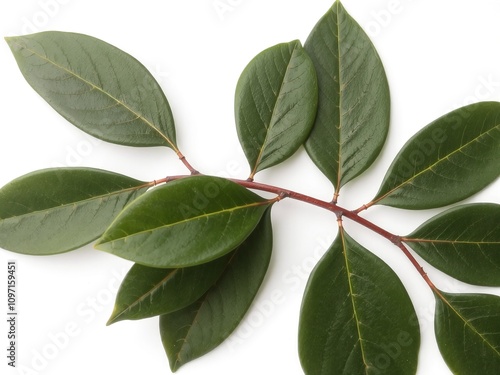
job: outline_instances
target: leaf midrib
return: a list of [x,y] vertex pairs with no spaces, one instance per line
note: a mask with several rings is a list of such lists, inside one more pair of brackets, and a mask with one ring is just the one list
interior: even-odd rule
[[242,209],[264,205],[270,204],[267,200],[262,202],[257,202],[244,205],[221,210],[212,212],[205,214],[182,220],[171,223],[166,223],[162,225],[152,228],[146,229],[121,237],[119,237],[105,241],[100,241],[95,245],[97,246],[118,241],[122,241],[138,236],[143,235],[146,233],[158,230],[160,230],[190,222],[195,221],[200,219],[235,211]]
[[292,60],[297,49],[298,44],[296,41],[293,49],[284,74],[274,104],[273,109],[268,126],[266,129],[266,135],[258,154],[254,167],[251,172],[250,176],[254,176],[257,172],[257,170],[262,159],[264,152],[268,145],[268,141],[269,135],[276,124],[273,120],[275,117],[281,92],[282,92],[283,88],[285,84],[285,80],[289,71],[290,64]]
[[438,159],[432,164],[410,178],[409,178],[390,190],[379,198],[373,201],[371,204],[375,204],[380,201],[384,199],[402,187],[410,183],[421,175],[428,172],[437,165],[444,161],[448,159],[453,155],[461,151],[477,141],[484,136],[491,132],[500,127],[500,124],[495,125],[497,126],[492,127],[485,132],[479,134],[479,135],[450,153]]
[[341,227],[339,230],[342,240],[342,247],[345,264],[347,275],[349,289],[349,293],[352,305],[357,332],[360,344],[361,356],[366,370],[369,366],[366,357],[361,330],[360,321],[357,310],[354,296],[357,295],[353,291],[353,285],[351,279],[351,270],[349,265],[347,253],[348,248],[345,237],[343,228]]
[[83,200],[66,203],[59,205],[40,210],[36,210],[31,212],[20,215],[7,217],[8,218],[0,218],[0,226],[2,223],[2,221],[17,219],[23,220],[33,215],[34,216],[48,213],[49,211],[68,208],[72,206],[79,205],[83,205],[90,202],[94,200],[99,200],[105,198],[109,198],[114,196],[123,194],[128,192],[137,191],[150,185],[148,184],[142,184],[144,185],[137,186],[115,191],[111,193],[104,194],[93,196]]
[[341,188],[342,172],[342,143],[341,139],[343,124],[343,117],[341,112],[342,106],[342,99],[343,95],[341,93],[342,83],[341,70],[341,56],[340,17],[339,10],[341,9],[340,2],[337,1],[335,5],[336,5],[336,19],[337,33],[338,65],[338,86],[338,114],[339,115],[338,122],[338,152],[337,179],[337,183],[335,187],[335,197],[339,194]]
[[122,309],[120,313],[113,316],[110,320],[111,323],[116,321],[120,317],[126,313],[131,311],[134,307],[142,303],[147,297],[152,296],[154,292],[158,290],[178,273],[181,269],[174,269],[164,277],[158,282],[153,284],[149,290],[138,297],[134,299],[133,303],[128,304],[126,308]]
[[12,39],[10,39],[12,43],[16,44],[17,46],[30,52],[34,55],[60,69],[83,82],[88,85],[93,89],[95,89],[115,101],[116,103],[124,108],[134,115],[138,119],[142,120],[145,124],[151,128],[159,135],[163,138],[174,151],[178,152],[178,150],[174,143],[164,134],[152,123],[141,114],[137,112],[127,105],[125,103],[95,84],[87,80],[73,71],[63,66],[58,64],[47,57],[42,55],[30,48],[26,46],[19,43]]
[[182,338],[183,343],[176,356],[176,365],[180,363],[182,365],[181,357],[181,353],[183,352],[189,336],[192,334],[194,325],[198,320],[201,311],[212,291],[216,289],[220,283],[220,281],[224,276],[234,261],[234,260],[238,255],[238,249],[236,249],[227,262],[217,281],[210,288],[200,300],[200,304],[196,312],[195,316],[191,325],[187,329],[187,331],[183,339]]
[[463,321],[465,326],[466,326],[474,333],[482,339],[484,343],[486,343],[488,347],[500,357],[500,351],[496,348],[484,337],[482,333],[478,332],[472,324],[456,309],[454,307],[451,303],[440,291],[436,291],[436,293],[441,300],[455,313],[457,317]]

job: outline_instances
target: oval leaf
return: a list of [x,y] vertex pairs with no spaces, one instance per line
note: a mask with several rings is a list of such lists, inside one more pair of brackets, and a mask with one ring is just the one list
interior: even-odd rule
[[453,277],[468,283],[487,286],[500,286],[500,204],[471,204],[453,208],[430,219],[411,234],[404,238],[405,242],[423,258],[433,266]]
[[312,273],[306,288],[301,311],[299,330],[299,353],[304,372],[308,375],[337,374],[392,374],[396,375],[415,374],[417,366],[420,340],[419,326],[410,320],[416,315],[410,298],[398,277],[384,262],[358,244],[346,234],[341,232],[327,253],[320,261]]
[[171,182],[154,190],[136,201],[120,214],[97,243],[97,248],[146,266],[158,268],[179,268],[193,266],[211,261],[228,253],[240,244],[254,229],[270,202],[253,193],[241,186],[226,179],[206,176],[195,176]]
[[132,146],[168,146],[177,151],[175,144],[175,131],[173,117],[165,95],[154,78],[144,66],[131,56],[117,48],[96,38],[80,34],[50,31],[23,36],[6,38],[22,73],[30,85],[58,112],[70,122],[82,130],[100,139],[114,143]]
[[359,25],[346,11],[338,0],[329,11],[325,14],[312,31],[304,46],[311,58],[317,71],[319,92],[318,112],[314,126],[305,145],[307,152],[318,167],[336,187],[337,194],[341,187],[367,169],[373,162],[380,152],[387,136],[390,119],[390,97],[387,79],[381,60],[369,38]]
[[0,189],[0,246],[8,250],[20,253],[35,255],[47,255],[61,253],[78,248],[98,238],[119,212],[124,208],[127,203],[144,192],[151,185],[125,176],[101,170],[84,168],[62,168],[41,170],[31,173],[12,181]]
[[469,375],[476,375],[497,374],[500,369],[500,298],[497,296],[481,294],[453,294],[440,292],[436,293],[435,332],[439,349],[445,361],[454,374]]
[[440,207],[460,201],[478,192],[496,179],[500,173],[500,102],[482,102],[457,109],[436,120],[420,131],[405,144],[392,163],[372,204],[377,203],[400,208],[421,209]]
[[315,118],[317,106],[317,84],[315,68],[298,40],[287,43],[279,44],[262,52],[253,59],[244,70],[237,84],[235,100],[235,108],[236,124],[239,138],[251,168],[251,178],[257,172],[277,164],[291,156],[307,138]]
[[269,265],[272,249],[272,229],[270,217],[270,210],[268,210],[255,230],[231,255],[230,260],[223,274],[214,286],[209,290],[207,294],[194,304],[182,310],[169,314],[160,317],[160,328],[162,341],[173,372],[183,365],[209,352],[222,343],[234,330],[245,316],[261,285]]
[[126,275],[118,291],[113,313],[109,320],[107,325],[123,320],[137,320],[170,313],[185,307],[197,301],[217,280],[226,267],[229,255],[227,255],[210,262],[195,267],[171,269],[159,268],[153,268],[135,264]]

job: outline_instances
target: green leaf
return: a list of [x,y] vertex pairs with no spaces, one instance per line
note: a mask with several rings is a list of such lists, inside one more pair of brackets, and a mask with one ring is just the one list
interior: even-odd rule
[[211,261],[228,253],[240,244],[253,230],[258,223],[264,211],[271,203],[241,186],[226,179],[206,176],[195,176],[174,181],[157,188],[134,202],[119,215],[97,243],[97,248],[146,266],[158,268],[178,268],[194,266]]
[[341,187],[367,169],[373,162],[380,152],[387,136],[390,120],[390,97],[387,79],[381,60],[369,38],[359,25],[346,11],[338,0],[333,6],[321,19],[312,31],[304,46],[311,58],[317,71],[319,92],[318,111],[315,124],[305,145],[307,152],[318,167],[335,186],[337,194]]
[[113,313],[109,320],[107,325],[123,320],[137,320],[165,314],[181,309],[197,301],[218,279],[228,263],[229,254],[210,262],[195,267],[171,269],[146,267],[138,264],[133,265],[123,281],[118,292]]
[[496,296],[483,294],[453,294],[441,292],[436,292],[435,332],[439,349],[448,366],[454,374],[473,375],[497,374],[500,369],[500,298]]
[[500,204],[471,204],[450,209],[430,219],[403,240],[424,259],[435,267],[451,276],[468,283],[487,286],[500,286]]
[[144,192],[150,185],[144,182],[114,173],[101,170],[85,168],[57,168],[37,171],[15,179],[0,189],[0,246],[13,252],[35,255],[47,255],[61,253],[78,248],[98,238],[115,217],[129,202]]
[[315,70],[313,65],[299,41],[295,40],[289,43],[279,44],[263,51],[250,62],[243,72],[237,84],[235,100],[235,113],[237,129],[239,138],[251,168],[251,178],[257,172],[277,164],[291,156],[305,141],[311,129],[316,115],[318,90]]
[[384,262],[357,243],[341,230],[340,234],[313,271],[307,285],[301,311],[299,329],[299,353],[303,369],[307,375],[346,374],[391,374],[398,375],[415,374],[417,367],[420,338],[418,323],[412,322],[415,312],[411,301],[403,285],[397,276]]
[[160,329],[162,341],[168,357],[172,371],[176,371],[183,365],[209,352],[222,343],[234,330],[245,316],[261,285],[269,265],[272,249],[272,228],[270,216],[270,209],[268,209],[256,229],[231,255],[230,260],[223,274],[214,286],[196,303],[182,310],[169,314],[160,317]]
[[132,146],[167,146],[177,151],[173,118],[167,99],[155,79],[144,66],[131,56],[117,48],[96,38],[80,34],[50,31],[23,36],[6,38],[22,73],[30,85],[58,112],[70,122],[82,130],[100,139],[114,143]]
[[392,163],[372,204],[376,203],[400,208],[421,209],[440,207],[460,201],[478,192],[496,179],[500,173],[500,102],[483,102],[463,107],[444,115],[421,130],[405,144]]

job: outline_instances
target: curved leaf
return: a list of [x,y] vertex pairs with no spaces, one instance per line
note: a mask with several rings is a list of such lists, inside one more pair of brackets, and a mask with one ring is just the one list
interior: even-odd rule
[[435,332],[439,349],[445,361],[454,374],[469,375],[476,375],[497,374],[500,369],[500,298],[497,296],[481,294],[453,294],[441,292],[435,294],[436,298]]
[[430,264],[451,276],[468,283],[487,286],[500,286],[500,204],[471,204],[450,209],[432,218],[403,239],[408,245]]
[[113,313],[109,320],[107,325],[123,320],[137,320],[170,313],[185,307],[197,301],[218,279],[228,263],[229,254],[211,262],[192,267],[175,269],[153,268],[135,264],[126,275],[118,292]]
[[400,208],[421,209],[440,207],[460,201],[478,192],[496,179],[500,173],[500,102],[482,102],[457,109],[431,123],[415,135],[405,144],[392,163],[372,204],[376,203]]
[[305,145],[307,152],[318,167],[335,186],[337,194],[341,187],[367,169],[373,162],[380,152],[387,136],[390,119],[390,97],[387,79],[381,60],[369,38],[359,25],[346,11],[338,0],[329,11],[325,14],[312,31],[304,46],[315,66],[318,78],[319,96],[318,111],[315,124]]
[[281,162],[292,155],[306,139],[312,127],[316,113],[317,105],[317,81],[314,67],[299,41],[295,40],[289,43],[279,44],[262,52],[253,59],[244,70],[237,84],[235,100],[235,112],[237,129],[239,138],[251,168],[251,178],[257,172]]
[[258,223],[264,211],[271,203],[241,186],[226,179],[206,176],[195,176],[174,181],[159,187],[137,200],[121,213],[96,244],[97,248],[146,266],[160,268],[178,268],[194,266],[211,261],[228,253],[241,243],[253,230]]
[[234,330],[244,317],[256,295],[267,271],[271,256],[272,248],[272,229],[269,208],[253,233],[232,253],[226,269],[215,285],[199,301],[184,309],[160,317],[160,329],[162,341],[168,357],[172,371],[176,371],[183,365],[209,352],[222,343]]
[[127,203],[144,192],[151,185],[125,176],[97,169],[81,168],[56,168],[37,171],[15,179],[0,189],[0,246],[15,252],[34,255],[47,255],[61,253],[78,248],[98,238],[119,212],[124,208]]
[[133,57],[113,46],[98,39],[81,34],[50,31],[23,36],[6,38],[22,73],[30,85],[58,112],[70,122],[82,130],[100,139],[114,143],[132,146],[168,146],[176,151],[174,122],[167,99],[156,81],[146,68]]
[[411,323],[411,318],[415,316],[413,305],[403,285],[395,273],[381,260],[357,243],[341,230],[340,234],[313,271],[307,285],[301,311],[299,330],[299,353],[303,369],[307,375],[346,374],[392,374],[396,375],[415,374],[417,366],[420,337],[418,324]]

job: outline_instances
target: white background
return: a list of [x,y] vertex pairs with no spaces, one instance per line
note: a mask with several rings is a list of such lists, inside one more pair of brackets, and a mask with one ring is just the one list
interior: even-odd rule
[[[29,0],[0,2],[0,33],[5,36],[48,30],[74,31],[89,34],[111,43],[135,56],[149,68],[166,92],[175,115],[179,147],[196,168],[207,174],[245,178],[250,173],[236,136],[233,117],[233,93],[240,72],[255,54],[276,43],[307,38],[309,31],[332,4],[332,0],[214,0],[166,1]],[[481,100],[500,100],[500,1],[416,0],[344,0],[344,6],[370,35],[386,67],[392,95],[392,127],[384,151],[373,167],[362,177],[345,186],[340,203],[354,209],[372,199],[388,166],[405,140],[426,124],[456,107]],[[59,256],[36,258],[0,251],[0,286],[6,278],[7,260],[18,261],[18,307],[19,313],[18,370],[6,366],[7,324],[0,324],[0,373],[5,374],[169,374],[168,363],[159,338],[157,319],[121,323],[105,328],[116,290],[130,263],[89,247]],[[337,234],[334,215],[298,202],[283,201],[274,208],[275,247],[270,272],[247,319],[225,345],[180,369],[179,374],[302,374],[297,352],[297,325],[302,294],[310,270]],[[59,117],[24,81],[6,43],[0,43],[0,102],[3,108],[0,123],[0,186],[21,175],[39,168],[82,165],[108,169],[146,181],[186,172],[170,149],[131,149],[94,140]],[[422,340],[418,375],[450,375],[438,352],[433,333],[433,296],[427,287],[400,251],[389,243],[347,222],[348,232],[394,267],[409,291],[420,319]],[[257,174],[257,180],[293,189],[327,200],[331,199],[332,187],[301,150],[282,166]],[[363,215],[396,234],[407,234],[440,210],[410,212],[375,206]],[[446,277],[422,261],[437,286],[446,291],[500,293],[500,289],[472,287]],[[499,201],[499,182],[467,201]],[[52,341],[68,328],[73,335],[56,349]],[[0,293],[0,312],[7,309],[4,289]],[[226,4],[225,11],[214,7],[218,4]]]

